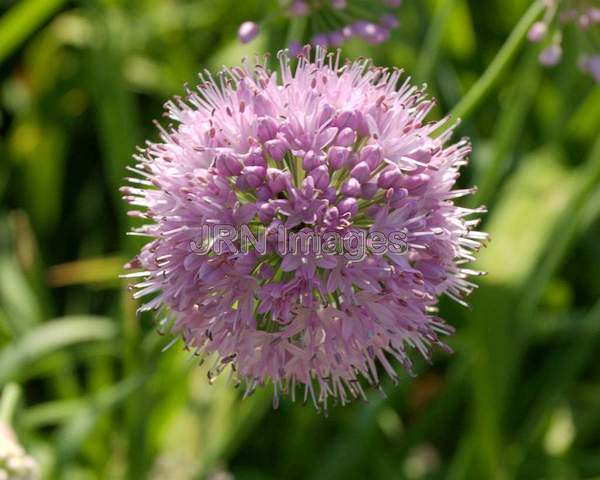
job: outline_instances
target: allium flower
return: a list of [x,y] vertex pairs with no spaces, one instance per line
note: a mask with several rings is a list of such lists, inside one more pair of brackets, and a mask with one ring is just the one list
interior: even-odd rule
[[545,0],[545,10],[543,19],[533,24],[528,33],[528,38],[532,43],[545,42],[545,45],[539,56],[539,60],[542,65],[550,67],[558,64],[562,56],[562,49],[561,45],[563,34],[563,29],[570,24],[574,24],[586,39],[587,47],[593,50],[592,54],[581,54],[579,64],[581,70],[591,75],[600,84],[593,59],[599,55],[600,49],[598,24],[600,24],[600,7],[594,2],[583,0]]
[[[463,268],[487,236],[473,229],[479,221],[468,217],[485,210],[456,207],[455,198],[472,193],[474,189],[452,189],[472,148],[466,139],[447,146],[452,130],[436,135],[447,120],[424,122],[435,103],[401,76],[401,72],[372,66],[367,59],[341,64],[339,55],[307,47],[293,68],[288,52],[279,52],[280,72],[271,72],[264,61],[224,70],[217,79],[202,75],[198,89],[167,103],[168,115],[178,126],[161,132],[161,140],[138,154],[132,186],[122,188],[126,200],[143,210],[130,213],[151,222],[132,232],[152,239],[127,266],[138,271],[125,276],[139,279],[134,297],[149,297],[140,310],[160,310],[163,324],[181,336],[189,349],[202,356],[217,354],[209,379],[230,365],[237,378],[246,382],[246,394],[271,380],[276,406],[282,393],[294,396],[299,385],[304,399],[326,409],[330,397],[343,404],[353,397],[365,396],[360,378],[378,387],[381,379],[377,363],[396,381],[395,359],[411,372],[408,350],[415,349],[428,359],[431,345],[445,346],[440,338],[454,330],[435,314],[438,297],[444,294],[464,305],[464,297],[476,286],[466,278],[481,273]],[[336,242],[333,249],[281,249],[279,231],[300,235],[312,231],[319,238],[365,239],[363,254],[349,256],[349,245]],[[210,225],[226,225],[264,234],[265,244],[244,250],[235,234],[218,252],[212,238],[208,252],[193,248],[207,239],[202,233]],[[381,248],[382,239],[405,248]]]
[[[373,2],[369,9],[364,9],[364,5],[352,0],[291,0],[282,2],[282,8],[280,14],[271,15],[268,20],[273,20],[280,16],[286,16],[295,27],[290,27],[292,34],[292,43],[287,47],[292,51],[297,50],[299,45],[307,42],[324,47],[339,47],[352,38],[359,38],[373,45],[381,44],[389,38],[391,30],[399,26],[397,15],[389,10],[399,7],[402,2],[388,0]],[[243,44],[255,38],[257,30],[253,35],[241,35],[242,30],[249,29],[249,24],[258,27],[254,22],[245,22],[240,26],[238,37]],[[302,32],[304,23],[310,26],[310,30]],[[308,17],[307,22],[299,21],[303,17]]]
[[27,454],[18,442],[17,438],[11,428],[7,424],[0,423],[0,479],[13,480],[35,480],[39,478],[39,474],[38,467],[34,459]]

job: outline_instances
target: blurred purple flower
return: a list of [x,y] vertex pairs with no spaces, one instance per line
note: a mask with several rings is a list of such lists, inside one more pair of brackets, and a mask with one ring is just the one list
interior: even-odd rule
[[258,35],[259,31],[259,26],[255,22],[247,21],[240,25],[238,32],[238,38],[241,43],[248,43],[254,39]]
[[538,42],[542,40],[546,35],[548,30],[548,26],[543,21],[539,21],[534,23],[530,29],[528,33],[528,39],[532,42]]
[[311,8],[307,2],[303,0],[293,0],[291,5],[289,8],[290,14],[294,16],[307,16],[310,12]]
[[[302,38],[294,38],[288,47],[292,55],[299,53],[298,45],[305,43],[322,46],[340,47],[348,40],[354,37],[359,38],[373,45],[381,44],[389,39],[391,30],[398,28],[399,24],[397,13],[389,10],[400,7],[401,1],[378,0],[372,3],[368,10],[362,9],[364,16],[357,15],[356,0],[323,0],[318,2],[305,0],[292,0],[277,14],[277,10],[271,18],[284,17],[291,21],[299,17],[310,17],[309,26]],[[258,32],[258,27],[252,22],[244,22],[240,28],[238,35],[242,43],[246,43],[253,39]],[[328,26],[324,29],[313,29],[313,25]]]
[[[587,38],[586,44],[595,51],[581,54],[579,64],[583,71],[589,73],[597,80],[594,62],[588,65],[589,61],[600,54],[598,50],[600,46],[598,42],[598,25],[600,21],[600,9],[595,1],[587,0],[545,0],[545,10],[542,20],[535,22],[528,31],[528,40],[536,43],[546,40],[539,57],[540,63],[545,66],[556,66],[562,58],[562,47],[563,29],[572,24],[582,32]],[[594,32],[588,31],[594,27]]]
[[580,61],[580,67],[583,72],[590,74],[595,81],[600,84],[600,55],[595,55],[593,56],[584,56]]

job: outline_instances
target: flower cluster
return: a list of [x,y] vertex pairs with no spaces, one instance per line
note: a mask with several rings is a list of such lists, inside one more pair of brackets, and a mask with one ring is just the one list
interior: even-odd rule
[[[291,30],[295,37],[288,47],[293,54],[301,53],[303,43],[307,42],[324,47],[339,47],[352,38],[359,38],[373,45],[381,44],[389,39],[391,29],[398,28],[399,22],[397,16],[392,10],[400,6],[401,0],[384,0],[372,8],[367,9],[361,8],[361,4],[348,0],[294,0],[285,3],[282,12],[292,23]],[[238,38],[243,43],[247,43],[254,39],[259,33],[259,25],[251,21],[246,21],[239,27]],[[311,26],[311,32],[304,28],[305,24]]]
[[[447,145],[452,129],[445,128],[448,120],[424,122],[435,103],[396,71],[375,67],[367,60],[341,63],[340,55],[308,47],[292,64],[288,52],[279,52],[280,72],[270,72],[264,60],[225,70],[217,77],[203,76],[197,90],[167,103],[168,115],[178,126],[169,130],[161,129],[161,141],[139,152],[131,185],[122,189],[125,199],[140,209],[129,213],[149,221],[131,233],[150,237],[150,241],[127,266],[135,271],[125,276],[137,279],[135,298],[148,297],[141,310],[157,310],[165,327],[180,335],[189,349],[203,357],[213,354],[216,360],[209,372],[209,380],[230,365],[237,379],[245,381],[246,395],[269,380],[273,384],[275,406],[281,394],[296,395],[297,386],[303,387],[302,398],[326,409],[329,397],[343,404],[353,397],[365,397],[360,378],[378,386],[380,382],[378,363],[394,381],[398,378],[392,358],[411,371],[408,350],[414,348],[428,359],[431,344],[446,348],[439,337],[453,331],[436,313],[439,296],[444,294],[464,305],[464,298],[475,286],[467,277],[481,273],[464,267],[487,236],[475,230],[478,220],[469,217],[485,210],[456,207],[454,199],[472,193],[473,189],[453,189],[472,147],[466,139]],[[295,232],[307,228],[320,232],[405,232],[407,250],[395,253],[369,251],[365,257],[354,261],[330,252],[281,253],[268,235],[282,226]],[[267,235],[267,251],[198,252],[189,248],[206,225],[246,226]]]
[[544,18],[533,25],[528,32],[528,39],[533,42],[547,42],[539,57],[540,63],[546,66],[553,66],[558,64],[562,57],[562,45],[563,28],[572,23],[580,32],[585,33],[585,39],[589,46],[590,52],[581,55],[579,63],[581,70],[591,75],[600,84],[600,44],[598,44],[598,26],[600,22],[600,6],[594,6],[589,1],[551,0],[545,0],[545,9]]
[[34,460],[23,449],[19,444],[15,435],[11,428],[7,425],[0,423],[0,479],[21,480],[34,480],[39,478],[38,466]]

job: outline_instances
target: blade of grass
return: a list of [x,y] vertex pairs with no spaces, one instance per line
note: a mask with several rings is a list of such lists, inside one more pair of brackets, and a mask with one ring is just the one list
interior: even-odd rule
[[4,312],[7,326],[13,336],[19,336],[42,321],[43,315],[40,302],[17,260],[14,250],[13,240],[11,236],[13,230],[7,218],[0,217],[0,303]]
[[493,88],[500,80],[504,72],[508,67],[518,52],[520,47],[524,43],[528,30],[544,9],[544,1],[536,0],[531,5],[522,17],[509,36],[489,66],[459,103],[454,108],[451,113],[452,118],[466,118],[471,115],[480,103],[489,95]]
[[[536,265],[544,246],[544,240],[551,230],[553,222],[559,217],[571,191],[572,185],[571,178],[553,150],[543,150],[525,159],[522,166],[505,186],[487,228],[493,240],[487,248],[480,253],[478,267],[491,273],[480,284],[480,288],[472,298],[473,309],[469,316],[469,324],[467,332],[470,364],[469,369],[472,393],[472,414],[466,435],[471,435],[477,446],[472,452],[474,456],[470,465],[472,478],[510,478],[505,455],[506,432],[504,426],[504,416],[508,408],[506,401],[512,370],[514,343],[518,341],[514,315],[515,303],[531,271]],[[545,215],[539,215],[539,198],[545,198]]]
[[476,450],[476,440],[472,431],[464,432],[461,436],[453,460],[444,476],[445,480],[465,480],[478,477],[474,477],[470,475]]
[[478,193],[470,199],[470,205],[487,205],[491,202],[504,174],[508,167],[516,144],[522,136],[524,123],[538,88],[540,79],[538,62],[533,48],[525,58],[507,97],[494,134],[494,153],[490,164],[485,167],[474,183],[478,186]]
[[57,287],[69,285],[104,283],[115,284],[119,284],[119,276],[123,271],[124,259],[119,256],[116,255],[107,257],[84,259],[52,266],[48,268],[47,273],[48,284],[53,287]]
[[63,0],[22,0],[0,18],[0,64],[33,32],[45,21],[53,15],[67,1]]
[[134,374],[119,383],[100,393],[85,403],[85,407],[77,414],[71,417],[67,423],[56,433],[56,441],[57,461],[54,478],[61,478],[60,473],[63,469],[74,457],[81,448],[99,420],[144,385],[149,375],[148,371],[142,371]]
[[[132,224],[125,213],[126,208],[118,188],[123,185],[126,174],[126,166],[132,164],[136,145],[140,143],[140,124],[135,99],[126,84],[122,72],[123,59],[120,51],[115,44],[114,32],[110,32],[108,21],[101,17],[96,23],[98,42],[87,51],[85,58],[94,111],[95,110],[104,166],[109,182],[108,188],[112,194],[115,209],[118,213],[122,232],[127,231]],[[136,242],[130,237],[123,237],[133,253]]]
[[450,18],[452,10],[455,6],[456,0],[441,0],[435,11],[428,30],[421,50],[418,57],[419,59],[415,69],[414,79],[416,83],[423,83],[431,79],[433,69],[436,63],[444,34],[448,26],[448,21]]
[[443,391],[427,407],[426,411],[416,421],[407,432],[402,444],[400,455],[404,457],[414,447],[425,440],[439,428],[440,424],[445,419],[451,419],[461,404],[461,401],[466,394],[466,383],[465,379],[467,371],[467,363],[462,359],[456,359],[449,368],[445,376],[445,382]]
[[[473,339],[473,345],[479,345],[479,351],[475,358],[479,359],[473,369],[476,420],[472,426],[479,431],[477,452],[491,452],[500,450],[499,444],[488,444],[488,448],[482,450],[484,439],[495,430],[495,436],[500,435],[500,426],[504,424],[504,415],[509,409],[506,403],[511,396],[512,388],[517,381],[516,374],[525,345],[531,317],[536,308],[543,289],[560,263],[573,239],[581,217],[581,212],[593,190],[598,185],[600,173],[600,140],[598,140],[585,166],[574,181],[576,175],[569,176],[559,168],[550,176],[548,159],[543,161],[541,157],[537,163],[538,174],[529,168],[522,170],[526,174],[519,189],[529,205],[525,210],[514,205],[505,210],[508,192],[504,192],[503,201],[496,210],[495,218],[506,218],[499,223],[492,221],[490,226],[496,247],[486,251],[480,256],[480,264],[492,273],[489,280],[524,287],[483,295],[487,288],[476,295],[475,302],[473,331],[478,333]],[[545,199],[545,212],[543,217],[534,215],[539,209],[537,202],[540,197]],[[497,473],[497,468],[491,462],[483,473],[486,477]],[[546,194],[534,194],[536,182],[545,185]],[[519,217],[528,224],[520,228],[515,222]],[[494,250],[499,246],[508,250],[503,254]],[[510,268],[509,258],[515,258],[514,268]],[[531,261],[524,263],[526,250]],[[496,265],[485,266],[492,260]],[[501,297],[502,303],[494,306]]]
[[577,186],[550,234],[547,238],[543,253],[537,268],[533,270],[527,282],[527,292],[519,307],[520,318],[529,318],[536,307],[543,292],[545,286],[560,265],[568,250],[574,240],[584,212],[590,198],[600,183],[600,137],[598,137],[590,152],[588,159],[580,172]]
[[22,369],[50,353],[61,350],[70,346],[91,341],[107,341],[115,338],[117,331],[117,326],[114,321],[103,317],[85,316],[72,316],[53,320],[33,328],[16,341],[0,350],[0,385],[17,376]]
[[56,400],[34,405],[25,410],[20,416],[19,420],[20,424],[24,429],[31,430],[35,430],[41,428],[60,424],[71,419],[85,409],[86,405],[91,401],[86,397],[79,397],[70,399]]
[[[368,391],[368,403],[354,410],[353,416],[326,451],[322,453],[317,463],[318,467],[312,469],[309,477],[318,480],[330,478],[349,478],[361,471],[368,462],[369,456],[375,454],[377,442],[380,432],[380,428],[377,421],[377,417],[386,405],[394,405],[404,398],[412,384],[412,377],[407,376],[397,385],[393,385],[389,378],[382,378],[382,386],[386,396],[374,390]],[[421,359],[415,359],[415,370],[418,374],[426,368],[426,363]]]
[[2,391],[2,395],[0,399],[0,424],[12,424],[13,417],[21,394],[21,389],[16,383],[8,383]]
[[520,445],[527,447],[541,438],[548,417],[559,402],[562,394],[573,382],[581,372],[597,346],[600,333],[600,302],[599,300],[589,313],[581,322],[588,327],[575,332],[568,340],[566,345],[553,353],[546,362],[541,377],[545,381],[537,388],[540,393],[539,397],[529,412],[518,436]]

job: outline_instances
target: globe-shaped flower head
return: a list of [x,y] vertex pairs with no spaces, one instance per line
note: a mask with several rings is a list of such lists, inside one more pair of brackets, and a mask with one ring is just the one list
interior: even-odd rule
[[270,72],[264,60],[223,71],[216,79],[203,74],[197,90],[167,103],[168,116],[178,124],[169,130],[161,129],[161,142],[151,144],[138,156],[132,186],[122,188],[127,201],[143,210],[130,213],[151,221],[135,231],[152,239],[127,267],[138,270],[129,276],[139,279],[135,296],[148,298],[141,310],[161,310],[161,316],[196,354],[217,358],[209,379],[230,366],[250,394],[257,386],[271,381],[276,405],[281,394],[299,395],[325,409],[330,397],[343,404],[364,394],[364,383],[379,385],[382,370],[396,381],[396,359],[410,372],[409,350],[414,348],[428,358],[431,344],[444,346],[439,337],[453,332],[435,313],[439,295],[445,294],[460,302],[475,287],[466,277],[479,273],[462,267],[485,238],[470,215],[484,210],[457,207],[453,200],[474,190],[453,188],[471,147],[466,139],[445,147],[452,130],[435,136],[446,122],[424,122],[435,103],[407,80],[400,84],[401,72],[372,66],[368,60],[342,63],[338,54],[307,49],[296,60],[281,52],[279,72]]

